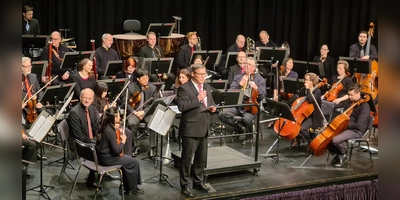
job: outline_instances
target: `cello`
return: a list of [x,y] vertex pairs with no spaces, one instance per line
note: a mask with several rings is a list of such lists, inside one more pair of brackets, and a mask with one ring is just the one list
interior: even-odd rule
[[[296,99],[294,103],[292,105],[291,111],[296,120],[297,121],[291,121],[281,117],[275,122],[274,127],[274,131],[279,134],[283,137],[289,140],[293,139],[299,134],[303,120],[307,118],[312,114],[314,110],[314,106],[313,104],[306,101],[306,97],[303,96]],[[324,78],[322,82],[320,82],[311,89],[310,90],[311,93],[313,93],[315,89],[319,88],[326,84],[328,79]]]
[[341,114],[339,115],[326,126],[324,131],[314,138],[312,141],[309,145],[309,149],[313,152],[314,155],[318,156],[322,155],[326,151],[328,146],[332,139],[332,138],[341,133],[347,128],[350,122],[350,116],[353,110],[354,106],[359,105],[362,103],[368,102],[370,100],[370,96],[369,95],[365,95],[363,99],[361,99],[354,103],[345,111]]
[[[371,68],[371,74],[354,73],[356,74],[353,75],[356,77],[358,83],[360,83],[361,87],[361,91],[367,93],[371,94],[372,98],[374,99],[377,97],[378,93],[378,63],[376,60],[372,60],[371,63],[370,70]],[[368,32],[368,40],[366,46],[365,55],[370,55],[371,37],[373,37],[374,31],[374,24],[372,21],[370,24],[370,28]]]

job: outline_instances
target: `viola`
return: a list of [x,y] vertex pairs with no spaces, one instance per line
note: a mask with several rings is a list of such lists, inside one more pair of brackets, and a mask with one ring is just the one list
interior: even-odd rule
[[350,122],[350,116],[353,110],[354,106],[359,105],[362,103],[368,102],[370,98],[369,95],[365,95],[364,98],[361,99],[356,102],[345,111],[341,114],[339,115],[326,126],[324,131],[315,137],[309,145],[309,149],[313,152],[314,155],[319,156],[325,153],[328,146],[332,139],[332,138],[341,133],[347,128]]
[[344,86],[342,82],[346,77],[350,75],[348,71],[345,76],[344,76],[338,81],[334,83],[332,87],[324,96],[324,97],[327,101],[331,102],[337,98],[338,93],[344,88]]
[[[311,103],[307,102],[305,97],[298,97],[292,105],[291,111],[296,121],[291,121],[284,118],[280,118],[275,122],[274,126],[274,130],[275,132],[280,134],[283,138],[290,140],[294,139],[299,134],[303,120],[307,118],[313,113],[314,109],[314,105]],[[316,89],[321,87],[327,83],[327,79],[325,78],[324,77],[323,81],[314,86],[310,91],[311,93]]]
[[[119,145],[121,142],[121,131],[118,129],[116,129],[116,136],[117,144]],[[120,156],[122,156],[124,153],[123,149],[119,155]]]

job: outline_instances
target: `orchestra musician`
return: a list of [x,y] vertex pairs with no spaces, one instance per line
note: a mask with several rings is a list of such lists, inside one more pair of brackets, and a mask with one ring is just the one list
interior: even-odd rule
[[[323,63],[325,75],[325,77],[321,77],[319,78],[324,78],[331,79],[334,75],[338,74],[336,73],[335,64],[335,59],[329,55],[328,56],[329,50],[329,48],[327,44],[323,44],[320,49],[320,55],[316,55],[312,61],[312,62]],[[330,81],[332,80],[327,80]],[[325,93],[324,91],[323,93]]]
[[[318,110],[321,106],[321,90],[317,87],[312,93],[314,97],[312,97],[311,92],[314,87],[319,83],[319,77],[314,73],[307,73],[304,77],[304,87],[300,88],[299,97],[305,97],[307,103],[314,105],[314,109],[311,115],[307,118],[303,120],[299,134],[292,142],[289,148],[300,147],[300,140],[305,141],[309,144],[314,137],[313,133],[309,131],[311,127],[313,130],[317,129],[321,125],[323,118]],[[316,100],[317,102],[313,101]]]
[[354,44],[350,46],[349,55],[349,57],[353,57],[358,58],[375,60],[378,61],[378,53],[376,47],[372,44],[371,43],[370,49],[370,53],[369,55],[365,55],[367,41],[368,39],[368,32],[364,30],[363,30],[359,32],[358,39],[358,43],[354,43]]
[[101,81],[97,81],[95,86],[94,89],[94,95],[95,93],[94,99],[92,103],[97,109],[97,112],[98,110],[100,117],[104,112],[104,111],[110,107],[114,107],[116,106],[115,103],[111,105],[109,105],[109,103],[107,95],[108,89],[108,85],[104,82],[100,80]]
[[95,85],[96,85],[96,81],[94,76],[92,73],[93,62],[92,60],[88,58],[84,58],[79,62],[78,66],[77,73],[72,74],[71,77],[72,82],[75,82],[76,84],[74,88],[74,99],[79,99],[79,96],[82,90],[86,88],[89,88],[93,90]]
[[137,63],[135,59],[131,57],[128,57],[124,62],[122,69],[122,71],[117,72],[116,76],[117,80],[119,78],[129,78],[130,82],[130,84],[132,84],[137,81],[137,75],[136,73]]
[[[349,139],[356,138],[361,138],[365,132],[367,128],[368,118],[370,114],[370,106],[366,103],[362,103],[355,106],[352,111],[350,117],[350,122],[346,130],[336,136],[332,138],[331,142],[328,146],[328,150],[332,155],[336,155],[331,162],[335,167],[342,167],[344,163],[347,158],[346,153],[346,148],[344,143]],[[361,95],[361,87],[359,83],[352,83],[347,89],[347,93],[351,102],[356,102],[363,98]],[[352,105],[350,102],[345,106],[345,110]]]
[[40,30],[39,21],[33,17],[34,10],[32,6],[27,5],[23,7],[22,12],[22,34],[35,35],[40,35]]
[[181,69],[180,71],[179,69],[178,75],[175,82],[174,87],[174,94],[177,94],[178,88],[182,85],[189,81],[191,78],[190,71],[187,69]]
[[[53,31],[50,36],[50,40],[52,41],[52,54],[51,58],[52,66],[51,72],[52,76],[58,75],[58,78],[54,80],[54,81],[50,84],[55,85],[65,84],[70,82],[70,73],[68,70],[60,68],[63,61],[64,55],[66,52],[70,52],[69,48],[61,43],[61,33],[57,31]],[[49,45],[46,45],[43,49],[41,53],[41,58],[39,58],[43,61],[48,61],[49,57]],[[42,77],[42,82],[46,82],[46,81],[48,77],[44,77],[43,79]]]
[[[257,102],[261,102],[265,98],[266,92],[266,82],[259,74],[255,73],[256,65],[256,61],[254,57],[247,57],[247,64],[243,65],[245,69],[243,73],[236,75],[231,84],[229,89],[244,89],[251,88],[252,91],[257,90],[258,92]],[[227,133],[229,127],[232,131],[232,127],[235,130],[237,125],[233,122],[233,116],[242,116],[243,118],[244,127],[240,127],[243,132],[249,133],[253,131],[253,122],[256,118],[256,113],[246,110],[242,107],[233,107],[231,108],[225,108],[218,116],[222,123],[227,124]],[[242,144],[252,143],[253,135],[246,135],[246,137]],[[251,97],[244,95],[243,98],[243,103],[246,104]]]
[[[298,73],[292,70],[294,65],[293,58],[289,57],[288,57],[283,60],[280,70],[279,68],[279,83],[274,82],[274,90],[273,99],[276,101],[283,101],[283,98],[281,94],[283,93],[282,84],[282,79],[283,77],[294,78],[298,78]],[[287,104],[292,105],[290,104],[293,102],[287,101],[289,99],[285,99],[287,100],[283,102],[289,103]],[[279,90],[279,94],[278,92]]]
[[97,68],[98,77],[103,80],[107,79],[111,78],[109,77],[104,76],[105,71],[108,63],[108,61],[117,60],[119,60],[119,56],[117,52],[112,48],[111,47],[114,41],[112,35],[108,33],[104,33],[102,36],[102,45],[95,50],[95,55]]
[[122,171],[124,187],[126,195],[137,195],[144,194],[144,190],[137,187],[142,184],[140,170],[140,166],[138,160],[132,157],[132,139],[127,137],[127,135],[132,136],[132,133],[127,128],[121,127],[120,122],[121,118],[117,108],[115,107],[111,107],[105,110],[97,135],[97,141],[95,146],[99,163],[104,166],[117,165],[122,165]]
[[[129,98],[127,109],[127,114],[134,113],[129,117],[127,117],[127,122],[128,128],[132,131],[133,135],[134,154],[136,155],[138,151],[138,144],[137,140],[138,134],[138,126],[140,122],[148,123],[152,115],[148,115],[145,119],[144,117],[146,113],[151,107],[158,95],[156,86],[149,82],[149,72],[145,69],[140,68],[136,70],[137,74],[137,80],[135,83],[128,85],[129,97],[124,97],[124,103],[126,100],[125,98]],[[155,156],[156,140],[156,133],[151,130],[149,140],[150,146],[149,157],[151,158]],[[129,102],[137,99],[139,99],[139,102]],[[148,101],[147,105],[144,103]]]
[[197,64],[201,64],[199,65],[203,64],[203,60],[202,55],[196,55],[195,57],[192,65]]
[[205,78],[207,75],[205,65],[194,65],[192,68],[192,79],[179,87],[177,95],[177,102],[179,110],[182,112],[180,122],[179,131],[182,137],[182,147],[181,166],[179,175],[180,179],[181,193],[188,197],[193,197],[192,188],[198,189],[202,191],[210,191],[210,187],[206,183],[204,176],[204,169],[207,165],[208,139],[210,132],[211,114],[217,110],[211,93],[211,87],[205,83]]
[[246,65],[247,56],[245,52],[241,51],[243,52],[239,52],[236,59],[237,60],[237,64],[234,65],[229,67],[228,78],[228,85],[232,85],[231,84],[235,76],[239,74],[244,73],[244,67],[242,66]]
[[246,51],[245,46],[245,41],[246,41],[244,36],[242,35],[238,35],[236,38],[236,39],[235,43],[230,46],[227,50],[227,52],[237,52]]
[[256,41],[255,44],[256,49],[258,50],[259,48],[256,47],[277,47],[277,44],[271,40],[270,41],[270,37],[267,31],[266,30],[262,30],[261,32],[260,30],[259,36],[260,40]]
[[186,69],[190,67],[190,62],[191,56],[193,53],[195,49],[198,42],[197,32],[189,32],[186,34],[186,38],[188,41],[188,43],[180,47],[179,51],[174,61],[176,64],[178,68],[178,70],[186,68]]

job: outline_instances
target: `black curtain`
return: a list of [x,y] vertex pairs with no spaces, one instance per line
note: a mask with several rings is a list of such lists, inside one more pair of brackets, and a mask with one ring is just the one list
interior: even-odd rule
[[190,31],[196,31],[201,38],[203,50],[221,50],[225,53],[227,48],[234,43],[237,35],[240,34],[258,41],[258,33],[262,30],[267,30],[271,39],[280,46],[286,40],[291,46],[291,56],[296,60],[310,60],[319,53],[320,46],[326,42],[330,47],[330,55],[336,59],[340,56],[348,56],[350,45],[357,42],[358,32],[363,29],[368,31],[370,21],[375,23],[374,37],[372,42],[378,49],[378,33],[377,0],[272,0],[140,0],[23,0],[23,5],[29,5],[34,7],[34,17],[39,20],[42,34],[50,34],[53,30],[70,29],[67,33],[68,38],[74,37],[79,51],[91,50],[90,39],[96,39],[96,46],[101,46],[101,35],[106,32],[113,34],[123,34],[123,20],[128,19],[137,19],[141,21],[141,34],[145,34],[150,23],[174,23],[173,15],[182,16],[181,27],[181,34],[185,34]]

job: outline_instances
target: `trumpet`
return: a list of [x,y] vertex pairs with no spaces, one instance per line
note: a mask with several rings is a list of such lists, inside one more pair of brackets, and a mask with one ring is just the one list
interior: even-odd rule
[[249,37],[248,36],[246,40],[247,44],[247,52],[254,52],[255,50],[255,44],[254,40]]

